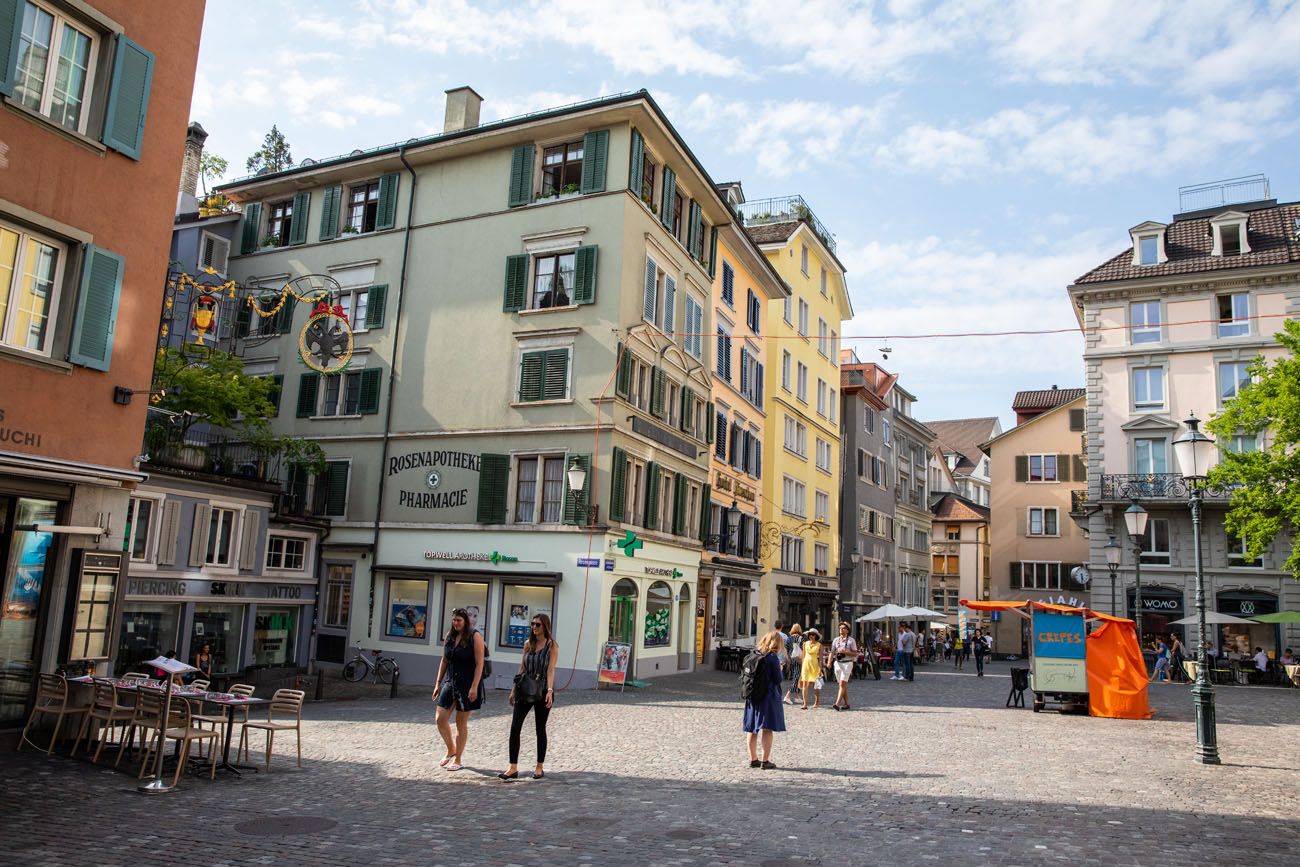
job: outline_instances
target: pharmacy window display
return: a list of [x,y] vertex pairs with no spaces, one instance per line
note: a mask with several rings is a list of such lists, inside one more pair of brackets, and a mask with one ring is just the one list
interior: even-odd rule
[[672,592],[667,583],[660,581],[652,583],[647,592],[644,639],[645,647],[659,647],[668,646],[671,641]]
[[445,580],[444,585],[444,597],[442,609],[442,636],[450,630],[451,612],[459,608],[464,608],[468,612],[470,627],[488,636],[487,612],[489,585],[485,582],[476,582]]
[[531,618],[539,614],[546,614],[552,621],[552,629],[554,629],[553,609],[555,592],[553,587],[505,584],[502,591],[499,646],[511,648],[522,648],[529,637]]
[[390,578],[388,584],[388,596],[385,610],[386,618],[385,635],[390,638],[424,641],[427,633],[429,598],[429,581],[425,579]]

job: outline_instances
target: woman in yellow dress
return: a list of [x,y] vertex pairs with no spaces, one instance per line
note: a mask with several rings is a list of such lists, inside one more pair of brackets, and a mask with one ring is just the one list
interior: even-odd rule
[[822,676],[822,650],[821,637],[818,630],[814,628],[806,632],[803,647],[803,659],[800,677],[802,684],[803,705],[801,709],[808,709],[808,692],[811,687],[814,697],[813,708],[819,707],[821,687],[823,683]]

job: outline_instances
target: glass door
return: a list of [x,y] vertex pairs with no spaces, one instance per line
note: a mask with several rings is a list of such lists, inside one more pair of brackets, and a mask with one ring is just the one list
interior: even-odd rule
[[36,643],[47,564],[54,537],[51,533],[14,528],[37,523],[56,524],[58,501],[19,498],[0,500],[0,540],[9,539],[3,588],[3,610],[0,614],[0,723],[15,722],[23,718],[38,668]]

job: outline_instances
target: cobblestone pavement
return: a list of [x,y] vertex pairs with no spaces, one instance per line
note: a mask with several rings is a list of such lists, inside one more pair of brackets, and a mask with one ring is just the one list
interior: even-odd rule
[[[1190,696],[1184,686],[1153,685],[1153,721],[1116,721],[1006,708],[1007,666],[994,664],[983,680],[942,666],[920,668],[914,683],[854,681],[851,712],[787,708],[787,732],[777,736],[774,771],[750,770],[743,749],[735,676],[711,671],[656,681],[641,691],[562,694],[552,718],[547,780],[501,783],[509,716],[504,693],[494,693],[472,723],[466,770],[453,774],[438,770],[441,748],[427,696],[308,704],[304,726],[304,768],[293,767],[291,736],[280,735],[272,774],[186,778],[173,794],[150,798],[134,792],[135,778],[81,761],[26,752],[0,754],[0,845],[8,864],[597,864],[1022,864],[1061,863],[1190,865],[1203,862],[1295,865],[1300,826],[1295,810],[1300,786],[1300,690],[1236,687],[1217,690],[1222,767],[1196,765]],[[531,720],[525,728],[523,767],[532,759]]]

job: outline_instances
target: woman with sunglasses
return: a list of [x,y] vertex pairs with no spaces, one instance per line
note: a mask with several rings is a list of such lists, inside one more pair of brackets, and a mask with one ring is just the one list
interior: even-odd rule
[[542,612],[533,616],[530,626],[530,635],[524,646],[519,669],[509,697],[513,710],[509,739],[509,767],[497,776],[504,781],[517,779],[521,732],[525,719],[531,709],[534,714],[537,749],[537,759],[532,778],[539,781],[545,777],[543,767],[547,746],[546,725],[553,702],[555,672],[558,655],[558,647],[553,640],[549,616]]
[[[481,683],[485,654],[484,640],[479,632],[471,627],[467,608],[455,608],[452,613],[450,628],[445,639],[443,656],[440,662],[436,681],[439,685],[432,697],[437,704],[436,723],[440,734],[446,746],[446,754],[439,765],[448,771],[460,771],[468,734],[468,722],[471,712],[481,707],[483,696]],[[456,735],[452,736],[450,717],[454,708],[456,715]]]

